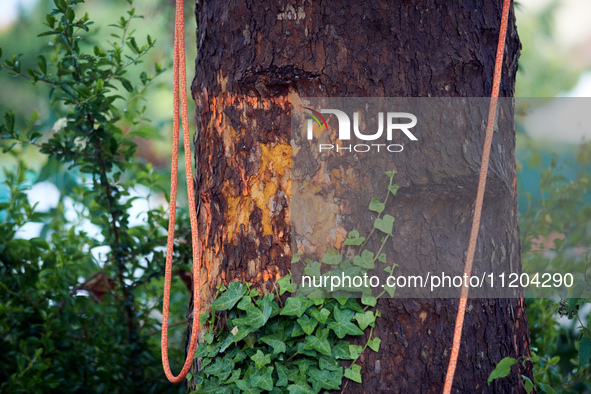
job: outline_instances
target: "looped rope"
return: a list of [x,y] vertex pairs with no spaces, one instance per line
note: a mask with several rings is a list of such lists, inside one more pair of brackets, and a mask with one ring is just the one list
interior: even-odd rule
[[[194,192],[189,125],[186,91],[186,75],[184,33],[184,13],[183,0],[176,0],[176,11],[174,45],[173,84],[174,105],[173,114],[173,139],[171,173],[170,209],[167,244],[163,307],[161,346],[163,368],[169,381],[173,383],[178,383],[184,380],[191,367],[197,344],[197,340],[200,324],[200,248]],[[170,293],[172,270],[172,259],[174,243],[177,191],[178,161],[179,150],[179,112],[181,113],[185,154],[185,165],[191,228],[193,263],[192,275],[193,279],[193,322],[189,347],[184,365],[179,375],[175,377],[171,371],[168,358],[168,329]],[[179,111],[179,99],[181,107]]]
[[[474,213],[465,264],[464,274],[470,277],[475,252],[479,229],[488,168],[492,141],[497,111],[497,105],[500,87],[502,67],[508,20],[511,0],[504,0],[495,64],[492,90],[484,145],[477,192],[475,203]],[[451,392],[461,341],[462,331],[469,289],[466,282],[464,283],[461,292],[461,296],[458,309],[455,326],[452,349],[446,376],[443,393],[448,394]]]

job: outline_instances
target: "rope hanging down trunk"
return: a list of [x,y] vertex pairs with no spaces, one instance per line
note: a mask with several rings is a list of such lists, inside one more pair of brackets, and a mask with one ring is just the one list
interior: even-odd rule
[[[191,156],[191,148],[186,91],[186,75],[184,33],[184,9],[183,0],[176,0],[176,11],[174,44],[173,83],[174,106],[173,113],[173,139],[171,173],[170,211],[167,244],[162,323],[161,350],[163,367],[168,380],[173,383],[178,383],[184,380],[190,369],[195,353],[200,323],[200,247],[194,193],[193,176]],[[174,240],[177,191],[178,159],[179,152],[179,111],[181,116],[185,151],[185,165],[191,228],[193,263],[192,275],[193,281],[193,322],[189,347],[184,365],[179,375],[175,377],[171,371],[168,358],[168,329],[170,294]]]
[[[511,0],[504,0],[495,64],[492,90],[484,145],[483,150],[477,193],[471,230],[465,264],[464,274],[470,276],[475,252],[479,229],[488,168],[492,141],[497,111],[497,105],[500,87],[503,60],[506,37],[508,18]],[[461,295],[456,320],[452,348],[443,391],[444,394],[449,394],[451,392],[461,341],[462,331],[469,289],[465,282],[461,291]]]

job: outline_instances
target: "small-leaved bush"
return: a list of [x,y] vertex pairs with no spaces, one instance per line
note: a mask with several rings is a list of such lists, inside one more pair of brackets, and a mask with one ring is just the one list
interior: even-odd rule
[[[50,87],[48,102],[52,112],[60,119],[51,130],[41,128],[34,117],[21,129],[15,112],[8,112],[0,126],[0,144],[4,155],[10,155],[17,164],[16,170],[5,170],[0,208],[0,391],[14,393],[73,392],[166,392],[184,390],[167,382],[161,368],[159,347],[161,295],[166,227],[166,216],[161,203],[144,211],[141,220],[130,216],[135,200],[151,201],[153,195],[167,196],[160,188],[160,174],[151,165],[135,158],[136,142],[145,121],[143,101],[146,90],[164,69],[157,64],[131,77],[127,70],[139,67],[145,55],[155,44],[149,35],[142,43],[133,36],[132,24],[139,18],[130,0],[128,11],[111,25],[109,38],[93,34],[93,23],[88,14],[79,13],[80,0],[54,0],[55,7],[45,18],[46,31],[40,34],[42,40],[49,40],[53,53],[38,55],[36,68],[24,70],[21,65],[22,55],[3,56],[0,71]],[[50,180],[61,185],[58,205],[47,212],[39,212],[29,202],[27,191],[32,183]],[[39,173],[33,172],[25,162],[31,149],[45,157],[46,163]],[[175,249],[175,261],[188,262],[190,246],[186,242]],[[24,237],[22,232],[32,223],[41,223],[42,230],[38,237]],[[177,295],[173,302],[187,303],[187,289],[177,283],[172,291]],[[174,339],[180,346],[171,350],[172,359],[182,359],[184,351],[180,348],[184,330]],[[182,212],[177,231],[182,235],[186,230]],[[42,202],[46,196],[33,196]]]

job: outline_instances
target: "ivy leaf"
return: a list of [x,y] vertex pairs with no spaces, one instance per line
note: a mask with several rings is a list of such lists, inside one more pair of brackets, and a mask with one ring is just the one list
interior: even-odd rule
[[349,309],[356,312],[363,312],[364,310],[356,299],[352,298],[349,298],[345,303],[343,306],[345,309]]
[[287,386],[288,382],[287,376],[288,370],[284,365],[276,361],[275,365],[278,377],[278,380],[275,385],[279,387]]
[[339,390],[342,380],[343,373],[341,368],[335,371],[321,370],[315,367],[310,367],[307,373],[315,389],[320,388],[331,390]]
[[305,267],[304,272],[307,275],[313,277],[320,277],[321,275],[321,270],[320,272],[321,264],[315,261],[310,263]]
[[380,201],[377,197],[373,197],[370,202],[369,207],[369,209],[379,214],[383,212],[385,208],[385,204],[381,202]]
[[274,369],[272,365],[259,372],[257,371],[250,377],[252,386],[260,388],[264,390],[271,391],[273,388],[273,384],[272,373]]
[[234,363],[226,359],[222,359],[218,357],[215,362],[204,369],[204,372],[217,377],[222,381],[226,380],[231,374],[234,367]]
[[398,184],[388,185],[388,191],[393,194],[391,195],[396,195],[398,188],[399,190],[399,186]]
[[284,294],[287,291],[291,293],[292,292],[291,279],[291,275],[287,275],[277,280],[277,284],[279,285],[279,294],[280,296]]
[[375,265],[373,261],[374,259],[374,253],[367,250],[363,250],[361,254],[361,256],[355,256],[353,260],[353,264],[366,269],[371,269],[375,268]]
[[368,341],[368,345],[373,351],[378,352],[380,347],[381,341],[381,339],[379,338],[374,338]]
[[318,324],[318,320],[309,317],[305,314],[298,318],[297,321],[303,330],[307,335],[311,335]]
[[253,304],[249,304],[248,308],[246,310],[246,317],[234,319],[232,323],[238,326],[247,326],[251,327],[255,329],[262,327],[266,322],[268,318],[268,314],[266,317],[262,310]]
[[294,383],[294,384],[289,385],[287,388],[290,394],[315,394],[315,391],[308,385],[307,380],[305,376],[300,375],[296,379]]
[[394,219],[395,218],[388,214],[381,218],[376,218],[374,222],[374,228],[381,231],[386,234],[392,236],[393,227]]
[[337,253],[337,251],[333,249],[329,249],[325,255],[323,256],[322,261],[324,264],[333,265],[337,265],[342,261],[342,257],[341,255]]
[[239,378],[241,373],[241,369],[237,369],[233,370],[229,379],[224,382],[224,385],[229,385],[236,382]]
[[327,320],[330,315],[330,311],[325,308],[320,309],[322,310],[315,309],[311,312],[311,316],[319,322],[323,324],[326,323]]
[[348,233],[348,237],[344,240],[344,245],[358,246],[360,245],[365,241],[365,237],[361,237],[358,231],[356,230],[352,230],[352,231]]
[[361,373],[360,375],[361,367],[355,364],[350,367],[351,368],[346,368],[344,372],[344,376],[355,382],[360,383],[362,383]]
[[360,356],[363,351],[363,347],[359,345],[355,345],[349,344],[349,351],[353,360],[357,359]]
[[274,349],[274,350],[273,354],[284,353],[286,352],[286,346],[285,342],[280,339],[276,334],[272,334],[274,335],[270,335],[260,338],[261,341],[270,346]]
[[378,257],[378,261],[379,261],[385,264],[387,263],[387,255],[384,253],[380,253],[380,255]]
[[517,363],[515,359],[510,357],[506,357],[501,360],[494,369],[489,376],[487,381],[489,386],[494,379],[503,378],[509,375],[511,370],[511,366]]
[[292,255],[291,264],[294,264],[300,261],[301,254],[297,253],[295,253]]
[[367,306],[374,307],[377,303],[377,299],[374,297],[365,297],[360,299],[362,304]]
[[375,318],[375,314],[371,311],[367,311],[364,313],[359,313],[359,312],[355,314],[355,319],[357,320],[359,327],[361,330],[365,330],[368,326],[374,326]]
[[337,345],[333,347],[332,352],[332,356],[336,359],[350,360],[354,359],[351,354],[349,347],[349,343],[345,341],[342,340],[337,343]]
[[522,379],[522,382],[527,393],[528,393],[532,392],[535,386],[531,380],[526,376],[525,375],[521,375]]
[[287,316],[294,316],[301,317],[304,312],[311,306],[314,305],[312,301],[306,298],[297,298],[291,297],[286,299],[285,307],[281,310],[280,315]]
[[340,366],[340,362],[331,356],[321,356],[319,360],[319,365],[320,369],[324,369],[330,371],[342,371],[342,367]]
[[249,358],[255,362],[255,367],[260,370],[260,369],[271,362],[269,354],[264,354],[261,350],[257,350],[257,352],[252,356]]
[[389,297],[394,297],[395,292],[396,288],[396,286],[391,286],[386,283],[386,284],[383,285],[384,290],[391,296]]
[[591,358],[591,342],[590,338],[586,337],[584,337],[579,343],[579,367],[583,367]]
[[335,321],[328,324],[328,328],[334,331],[338,338],[341,339],[348,335],[361,335],[364,333],[357,326],[350,321],[353,315],[353,311],[347,310],[341,311],[339,307],[335,305],[334,313]]
[[249,304],[250,305],[252,302],[252,298],[246,295],[242,297],[240,301],[237,305],[236,307],[241,310],[246,310]]
[[392,171],[387,171],[386,170],[385,175],[388,177],[392,179],[393,177],[397,172],[394,170],[390,170]]
[[328,330],[320,330],[316,335],[311,335],[307,336],[305,341],[304,348],[310,350],[310,349],[315,350],[325,355],[331,355],[331,347],[329,343],[327,338],[328,334]]
[[247,290],[246,285],[240,282],[233,282],[229,284],[229,285],[227,290],[209,306],[214,310],[221,311],[228,310],[234,307],[235,304],[243,297]]
[[[306,372],[310,367],[310,366],[318,364],[316,360],[314,360],[306,358],[300,358],[293,362],[293,364],[298,366],[300,375],[305,376]],[[293,381],[296,381],[295,377]]]

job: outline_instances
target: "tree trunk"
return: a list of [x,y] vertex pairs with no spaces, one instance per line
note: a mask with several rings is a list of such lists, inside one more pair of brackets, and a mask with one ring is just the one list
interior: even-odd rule
[[[212,299],[217,285],[236,279],[252,282],[269,291],[275,279],[288,273],[290,262],[290,199],[291,191],[290,102],[287,95],[343,97],[417,97],[436,96],[483,97],[490,96],[502,1],[470,0],[455,2],[440,0],[355,1],[337,0],[328,2],[201,0],[196,13],[198,22],[196,76],[192,86],[197,118],[196,155],[196,185],[202,243],[202,298],[206,306]],[[446,372],[458,303],[458,299],[380,299],[377,308],[382,314],[374,331],[383,341],[379,354],[366,352],[361,358],[363,385],[348,381],[346,392],[441,392]],[[395,210],[420,240],[420,249],[403,248],[396,260],[433,259],[454,240],[464,248],[449,252],[462,262],[467,243],[484,136],[459,135],[440,141],[445,152],[463,152],[471,158],[469,176],[435,171],[436,161],[421,163],[428,178],[416,180],[403,176]],[[487,377],[502,358],[529,355],[529,336],[524,299],[470,299],[468,305],[453,392],[523,392],[517,376],[532,373],[523,369],[487,386]],[[514,183],[514,130],[505,130],[495,136],[491,167],[507,171],[491,171],[482,222],[496,225],[481,228],[476,259],[488,258],[496,240],[504,243],[507,254],[502,258],[521,264]],[[520,44],[511,12],[503,69],[501,96],[513,96]],[[431,185],[448,185],[455,193],[428,194]],[[467,217],[456,224],[445,218]],[[432,236],[439,234],[453,235],[446,238]]]

